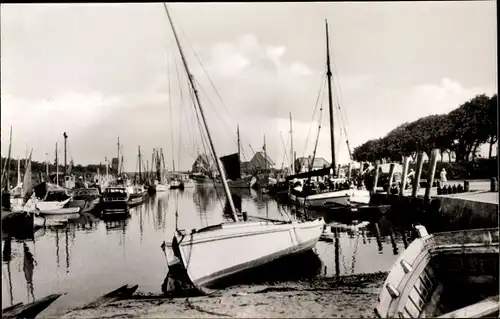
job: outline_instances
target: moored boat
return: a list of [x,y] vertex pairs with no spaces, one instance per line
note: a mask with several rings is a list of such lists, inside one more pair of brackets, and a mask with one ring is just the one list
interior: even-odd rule
[[128,203],[130,207],[138,205],[144,202],[144,199],[147,192],[144,187],[143,185],[132,185],[134,186],[129,186],[126,188],[129,196]]
[[450,318],[456,317],[463,318],[498,317],[500,307],[498,301],[499,288],[498,284],[499,276],[499,228],[465,230],[428,234],[424,226],[416,225],[418,236],[398,258],[385,281],[379,296],[379,301],[375,309],[376,317],[423,318],[427,317]]
[[101,215],[125,214],[129,214],[129,204],[128,206],[129,195],[125,187],[119,186],[115,187],[109,187],[105,189],[102,195],[101,206]]
[[[236,273],[265,264],[279,258],[311,249],[317,243],[322,231],[324,222],[322,218],[305,222],[269,220],[262,222],[247,222],[248,215],[243,213],[243,221],[240,221],[239,214],[234,204],[226,177],[225,170],[230,177],[240,177],[240,166],[238,154],[223,158],[219,161],[205,117],[193,76],[190,72],[166,4],[163,5],[165,9],[180,53],[183,61],[185,71],[188,76],[189,83],[195,98],[213,158],[214,158],[234,223],[224,223],[198,229],[188,230],[176,228],[171,242],[162,246],[169,248],[169,256],[167,260],[170,269],[182,268],[189,280],[199,291],[207,293],[206,288]],[[225,171],[220,162],[225,159],[238,165],[224,165]]]

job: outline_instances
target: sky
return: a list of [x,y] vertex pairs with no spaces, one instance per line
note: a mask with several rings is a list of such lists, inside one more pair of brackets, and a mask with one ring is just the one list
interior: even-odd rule
[[[497,91],[496,1],[422,2],[254,3],[182,3],[168,4],[189,67],[197,84],[201,102],[218,156],[237,152],[236,131],[239,124],[243,159],[250,160],[254,151],[261,150],[265,139],[268,153],[278,168],[290,162],[290,111],[292,116],[293,146],[298,158],[312,154],[321,113],[321,125],[316,156],[331,161],[328,103],[322,83],[326,72],[325,18],[328,20],[335,89],[335,138],[337,163],[348,163],[345,128],[351,149],[373,138],[381,137],[400,124],[423,116],[446,113],[478,94],[491,95]],[[176,169],[189,170],[197,153],[204,152],[184,70],[166,14],[161,3],[94,4],[1,4],[1,156],[7,156],[9,128],[13,128],[12,157],[23,157],[32,147],[34,161],[54,160],[56,141],[62,160],[63,131],[68,134],[68,158],[79,164],[97,164],[117,155],[117,137],[122,144],[125,170],[136,171],[139,145],[145,161],[150,160],[153,148],[162,148],[169,170],[174,157]]]

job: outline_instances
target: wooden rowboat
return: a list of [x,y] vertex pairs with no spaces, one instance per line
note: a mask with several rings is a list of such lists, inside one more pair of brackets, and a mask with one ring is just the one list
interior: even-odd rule
[[390,272],[379,295],[378,304],[374,313],[379,317],[420,318],[437,317],[446,318],[457,317],[466,318],[497,317],[500,309],[498,301],[499,287],[499,228],[466,230],[440,233],[429,235],[423,226],[419,225],[415,227],[419,235],[397,260]]

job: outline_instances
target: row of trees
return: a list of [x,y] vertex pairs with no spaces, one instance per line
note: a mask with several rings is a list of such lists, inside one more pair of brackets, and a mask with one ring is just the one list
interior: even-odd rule
[[456,109],[447,114],[426,116],[412,122],[403,124],[394,129],[382,138],[370,140],[355,148],[353,152],[353,158],[357,161],[367,161],[372,162],[379,160],[390,162],[401,161],[403,156],[411,156],[414,160],[418,152],[425,152],[429,157],[432,149],[439,149],[442,156],[447,153],[451,162],[451,153],[455,154],[456,161],[466,161],[470,158],[474,159],[480,145],[489,142],[489,155],[491,159],[493,146],[497,141],[497,95],[489,96],[481,94],[464,103]]

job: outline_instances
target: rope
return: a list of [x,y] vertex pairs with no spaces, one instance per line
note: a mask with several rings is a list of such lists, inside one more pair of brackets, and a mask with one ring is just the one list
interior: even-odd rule
[[324,86],[326,82],[326,76],[323,76],[323,80],[320,85],[320,89],[319,89],[312,118],[305,144],[303,150],[302,158],[303,157],[305,157],[307,146],[312,128],[313,127],[312,122],[314,122],[314,120],[319,102],[321,94],[324,89]]

